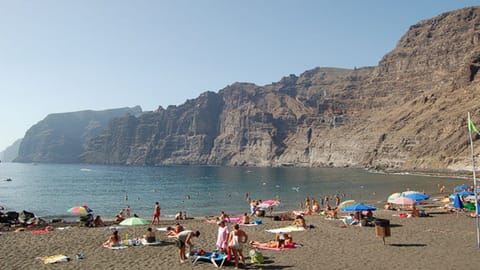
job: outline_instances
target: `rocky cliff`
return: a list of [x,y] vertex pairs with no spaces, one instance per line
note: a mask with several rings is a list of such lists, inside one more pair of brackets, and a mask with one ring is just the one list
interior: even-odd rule
[[142,113],[142,109],[138,106],[133,108],[127,108],[113,109],[101,111],[91,111],[91,110],[75,112],[50,114],[44,119],[33,126],[27,131],[20,145],[16,162],[42,162],[65,163],[71,163],[80,162],[79,156],[85,151],[86,142],[102,133],[112,119],[126,115],[138,115]]
[[0,153],[0,160],[3,162],[11,162],[17,158],[19,149],[22,139],[17,139],[13,144],[5,149],[1,152]]
[[469,168],[470,161],[466,116],[469,110],[480,125],[479,69],[480,65],[480,7],[473,7],[446,13],[411,26],[392,51],[383,57],[377,66],[351,70],[334,68],[315,68],[298,76],[290,75],[273,84],[262,86],[246,83],[234,83],[217,92],[207,92],[179,106],[171,106],[137,116],[130,115],[115,119],[102,134],[89,140],[81,157],[82,162],[94,163],[147,165],[190,164],[265,166],[345,166],[403,170],[460,170]]

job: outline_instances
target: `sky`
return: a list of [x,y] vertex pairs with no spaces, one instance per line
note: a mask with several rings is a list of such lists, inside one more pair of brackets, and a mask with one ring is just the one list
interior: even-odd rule
[[334,1],[320,0],[176,0],[172,1],[154,0],[86,0],[82,1],[44,0],[14,1],[0,0],[0,152],[24,135],[26,131],[49,114],[85,110],[100,110],[140,105],[144,111],[156,110],[159,106],[180,105],[206,91],[216,92],[235,82],[250,82],[259,85],[271,84],[290,74],[298,75],[316,67],[332,67],[351,68],[377,65],[383,56],[394,48],[397,42],[410,26],[422,20],[434,17],[444,12],[470,6],[479,5],[480,1],[414,0],[391,1],[383,0],[338,0]]

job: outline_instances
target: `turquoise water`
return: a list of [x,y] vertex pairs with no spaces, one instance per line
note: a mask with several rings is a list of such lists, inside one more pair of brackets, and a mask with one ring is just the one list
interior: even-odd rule
[[[445,185],[449,191],[456,185],[470,182],[460,179],[405,175],[390,175],[368,172],[364,170],[352,169],[317,168],[263,168],[174,166],[170,167],[145,167],[111,166],[76,164],[72,165],[56,164],[32,164],[0,163],[0,205],[14,211],[28,210],[39,216],[52,218],[57,217],[67,218],[72,216],[67,213],[68,208],[79,205],[87,205],[94,209],[96,214],[111,218],[129,204],[133,212],[149,219],[153,212],[154,202],[159,201],[162,208],[162,216],[171,216],[181,210],[192,216],[217,215],[222,210],[235,215],[248,211],[249,207],[244,195],[248,192],[253,199],[266,199],[281,198],[282,204],[276,209],[280,211],[298,209],[301,201],[307,196],[318,198],[322,196],[340,193],[346,193],[346,198],[371,203],[383,201],[392,193],[409,189],[430,193],[438,191],[438,185]],[[13,181],[3,181],[9,177]]]

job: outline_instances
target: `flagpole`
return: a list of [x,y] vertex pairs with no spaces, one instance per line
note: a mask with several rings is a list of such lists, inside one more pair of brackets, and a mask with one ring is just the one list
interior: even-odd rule
[[480,224],[478,204],[477,186],[476,175],[475,161],[474,154],[473,142],[471,129],[471,125],[472,123],[470,118],[470,114],[468,111],[468,122],[469,136],[471,152],[472,164],[472,168],[474,184],[475,207],[475,211],[476,211],[475,215],[476,219],[477,239],[477,247],[480,248]]

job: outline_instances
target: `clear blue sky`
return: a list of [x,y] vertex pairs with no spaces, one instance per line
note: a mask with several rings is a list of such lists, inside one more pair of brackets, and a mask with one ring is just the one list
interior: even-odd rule
[[377,65],[382,56],[392,50],[399,39],[411,25],[450,10],[477,5],[478,1],[403,0],[399,1],[377,0],[373,1],[269,0],[248,1],[178,0],[163,1],[147,0],[125,1],[118,0],[104,1],[49,1],[0,0],[0,151],[24,135],[26,130],[50,113],[68,112],[89,109],[98,110],[139,105],[145,110],[155,110],[158,106],[179,105],[205,91],[217,91],[234,82],[252,82],[263,86],[290,74],[298,74],[316,67],[342,67],[349,68]]

